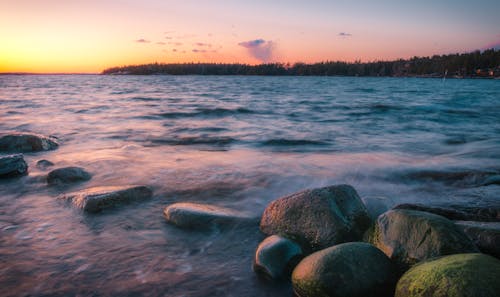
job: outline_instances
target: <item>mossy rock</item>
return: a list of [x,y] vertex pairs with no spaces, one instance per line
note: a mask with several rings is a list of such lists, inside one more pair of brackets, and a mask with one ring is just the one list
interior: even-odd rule
[[395,297],[425,297],[429,296],[436,297],[496,297],[500,296],[500,260],[484,254],[473,253],[471,254],[457,254],[443,257],[430,261],[421,263],[415,266],[404,274],[398,282],[396,290]]
[[352,242],[337,245],[314,253],[308,256],[301,261],[294,270],[292,274],[292,285],[297,296],[304,297],[351,297],[392,296],[397,279],[397,275],[395,267],[385,254],[371,244],[359,242]]

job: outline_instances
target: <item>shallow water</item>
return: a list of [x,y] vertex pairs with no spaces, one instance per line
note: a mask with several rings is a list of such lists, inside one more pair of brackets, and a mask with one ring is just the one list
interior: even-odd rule
[[[256,226],[235,226],[229,229],[200,232],[181,230],[164,222],[162,209],[171,203],[182,201],[210,203],[243,211],[257,218],[271,200],[302,189],[341,183],[350,183],[373,209],[405,202],[456,202],[500,204],[498,185],[481,186],[482,178],[500,172],[500,81],[393,78],[297,77],[260,77],[41,75],[37,76],[0,76],[0,132],[34,132],[58,137],[62,145],[55,151],[24,154],[29,166],[29,176],[0,181],[0,286],[5,296],[111,296],[115,295],[146,296],[291,296],[289,284],[272,284],[258,279],[251,270],[253,251],[263,237]],[[155,191],[152,199],[92,215],[84,214],[56,199],[58,195],[94,186],[124,185],[149,184]],[[69,187],[48,187],[44,179],[48,171],[36,168],[35,163],[42,158],[55,162],[54,168],[81,165],[93,174],[92,180]]]

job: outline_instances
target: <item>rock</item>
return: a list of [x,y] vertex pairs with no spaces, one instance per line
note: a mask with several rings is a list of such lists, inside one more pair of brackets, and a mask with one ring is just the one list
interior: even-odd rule
[[294,268],[303,257],[303,253],[301,247],[296,243],[286,238],[276,235],[272,235],[260,243],[256,251],[254,261],[253,268],[255,272],[269,279],[277,280],[289,278]]
[[498,297],[500,292],[500,260],[484,254],[455,254],[419,264],[414,267],[405,273],[398,282],[396,290],[395,297],[425,297],[429,296],[436,297]]
[[485,186],[492,185],[500,185],[500,175],[494,175],[489,177],[483,182],[484,187]]
[[152,195],[152,190],[145,186],[106,186],[104,187],[97,187],[91,188],[81,191],[63,195],[60,196],[60,199],[64,199],[73,203],[77,207],[88,212],[98,212],[104,209],[133,201],[138,201],[150,198]]
[[476,206],[472,205],[433,205],[411,204],[400,204],[393,208],[396,209],[406,209],[422,211],[437,214],[452,220],[481,221],[500,222],[500,204],[492,205],[480,205]]
[[397,279],[396,269],[385,254],[371,244],[358,242],[351,242],[338,245],[316,252],[308,256],[301,261],[294,270],[292,274],[292,283],[294,290],[298,296],[303,297],[334,296],[339,297],[351,297],[392,296]]
[[25,133],[16,133],[12,134],[7,134],[0,136],[0,152],[34,152],[52,150],[58,148],[58,143],[54,138],[41,135]]
[[244,214],[235,210],[206,204],[189,203],[185,202],[186,203],[175,203],[168,206],[164,209],[164,216],[168,222],[182,228],[210,229],[214,227],[222,227],[239,223],[252,221],[252,219]]
[[50,161],[43,159],[38,161],[37,160],[36,167],[39,169],[44,170],[54,165],[55,164]]
[[25,161],[22,154],[17,154],[13,155],[9,155],[0,157],[0,178],[14,177],[26,174],[28,169],[28,166]]
[[487,178],[497,173],[494,171],[485,171],[473,170],[453,171],[428,170],[420,170],[402,174],[403,179],[410,180],[417,180],[423,182],[439,182],[451,186],[463,187],[476,186],[483,184]]
[[276,200],[268,205],[263,214],[260,224],[261,231],[269,235],[278,234],[298,242],[304,247],[313,251],[332,246],[339,243],[358,240],[362,237],[363,233],[371,224],[371,220],[363,203],[353,187],[346,185],[340,185],[302,191]]
[[377,220],[374,230],[372,242],[379,248],[404,271],[412,265],[421,261],[435,257],[457,253],[477,252],[478,250],[470,239],[451,221],[441,216],[425,212],[410,210],[396,209],[398,210],[391,210],[381,215]]
[[84,181],[87,181],[91,179],[91,174],[86,171],[82,168],[78,167],[65,167],[63,168],[59,168],[52,171],[48,173],[47,179],[47,183],[50,185],[66,184]]
[[500,222],[486,222],[464,221],[455,221],[455,223],[475,244],[481,252],[492,255],[500,259]]

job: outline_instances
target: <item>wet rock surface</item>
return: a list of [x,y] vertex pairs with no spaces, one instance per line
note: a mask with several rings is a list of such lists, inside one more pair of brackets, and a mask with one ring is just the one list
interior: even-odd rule
[[4,134],[0,136],[0,152],[17,152],[21,153],[30,152],[34,152],[52,150],[56,149],[59,145],[55,138],[36,134],[28,133],[14,133],[10,134]]
[[270,235],[278,234],[298,242],[307,249],[314,251],[345,242],[360,240],[363,233],[371,224],[371,220],[363,203],[354,188],[348,185],[340,185],[302,191],[276,200],[268,205],[263,214],[260,224],[260,228],[263,233]]
[[164,216],[167,221],[168,222],[181,228],[190,228],[203,230],[210,229],[214,227],[229,227],[227,226],[243,223],[253,223],[257,224],[256,220],[241,212],[231,209],[213,205],[193,203],[183,202],[168,205],[164,210]]
[[98,212],[104,209],[114,207],[134,201],[140,201],[152,197],[153,191],[149,188],[145,186],[106,186],[104,187],[96,187],[72,193],[61,195],[59,198],[70,202],[77,207],[88,212]]
[[74,183],[86,181],[90,180],[92,176],[85,169],[78,167],[65,167],[63,168],[59,168],[52,171],[47,175],[47,183],[50,185],[61,185]]
[[272,235],[260,243],[255,253],[253,268],[256,273],[268,279],[277,280],[281,280],[288,279],[295,267],[304,256],[301,247],[296,243],[286,238],[276,235]]
[[417,265],[405,273],[398,282],[396,290],[395,297],[425,297],[429,296],[438,297],[497,297],[500,291],[500,260],[484,254],[457,254],[440,258],[435,260],[422,263]]
[[401,204],[394,207],[394,209],[403,209],[423,211],[443,216],[451,220],[466,220],[475,221],[496,222],[500,222],[500,203],[496,203],[494,204],[487,204],[475,206],[473,205],[459,204],[437,205],[408,204]]
[[294,270],[292,276],[292,283],[294,290],[298,296],[303,297],[333,296],[348,297],[392,296],[396,282],[396,271],[394,266],[384,253],[372,245],[367,243],[355,242],[338,245],[316,252],[308,256],[301,261]]
[[6,178],[19,176],[27,174],[28,166],[24,159],[23,154],[15,154],[13,155],[0,156],[0,178]]
[[392,260],[398,265],[402,272],[411,266],[421,261],[435,257],[457,253],[478,252],[478,250],[472,241],[451,221],[441,216],[430,213],[412,210],[395,209],[382,214],[377,220],[374,230],[373,237],[371,241],[387,255]]
[[455,221],[455,223],[475,244],[479,248],[481,252],[488,254],[500,259],[500,222],[486,222],[464,221]]
[[50,167],[54,166],[54,163],[48,160],[43,159],[38,161],[37,160],[36,167],[41,170],[45,170],[49,168]]

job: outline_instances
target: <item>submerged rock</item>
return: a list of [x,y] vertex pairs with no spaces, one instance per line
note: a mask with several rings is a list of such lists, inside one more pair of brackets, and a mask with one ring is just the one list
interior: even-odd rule
[[486,222],[464,221],[456,221],[455,223],[475,244],[479,248],[481,252],[492,255],[500,259],[500,222]]
[[253,221],[253,219],[238,211],[213,205],[190,203],[184,202],[186,203],[175,203],[168,206],[164,209],[164,216],[168,222],[182,228],[186,228],[209,229],[213,227],[222,227],[238,223],[249,222]]
[[43,159],[38,161],[37,160],[36,167],[39,169],[44,170],[48,168],[49,167],[54,166],[54,163],[50,161]]
[[494,171],[481,171],[475,170],[453,171],[427,170],[421,170],[403,174],[402,177],[407,180],[416,180],[424,182],[440,182],[447,185],[454,186],[462,187],[477,186],[481,185],[491,176],[497,173]]
[[150,198],[153,193],[151,189],[145,186],[109,186],[105,187],[96,187],[77,192],[66,194],[59,197],[71,202],[77,207],[88,212],[98,212],[104,209],[133,201],[138,201]]
[[296,243],[286,238],[276,235],[272,235],[260,243],[256,251],[254,261],[253,268],[255,272],[269,279],[277,280],[289,278],[294,268],[303,257],[303,253],[301,247]]
[[54,138],[41,135],[25,133],[16,133],[12,134],[0,135],[0,151],[5,152],[34,152],[52,150],[58,148],[58,143]]
[[23,175],[27,173],[28,167],[24,159],[22,154],[17,154],[13,155],[9,155],[0,157],[0,178],[13,177]]
[[338,245],[316,252],[308,256],[301,261],[294,270],[292,276],[292,283],[294,290],[298,296],[303,297],[334,296],[337,297],[349,297],[392,296],[397,279],[397,274],[394,266],[385,254],[371,244],[358,242],[351,242]]
[[86,171],[82,168],[78,167],[65,167],[63,168],[59,168],[52,171],[48,173],[47,179],[47,183],[50,185],[66,184],[84,181],[87,181],[91,179],[91,174]]
[[363,203],[354,188],[348,185],[338,185],[299,192],[286,197],[280,198],[270,203],[264,211],[260,224],[261,231],[267,235],[279,234],[297,241],[302,245],[315,251],[340,243],[359,240],[362,236],[364,231],[370,226],[371,220]]
[[372,238],[372,242],[379,248],[404,271],[413,265],[421,261],[435,257],[457,253],[479,252],[472,241],[451,221],[441,216],[425,212],[410,210],[396,209],[398,210],[391,210],[381,215],[377,220]]
[[494,175],[489,177],[484,181],[483,185],[485,186],[492,185],[500,185],[500,175]]
[[500,203],[495,205],[484,205],[480,206],[468,205],[435,205],[409,204],[401,204],[394,207],[394,209],[405,209],[423,211],[440,215],[449,219],[452,220],[481,221],[500,222]]
[[396,290],[395,297],[425,297],[429,296],[438,297],[495,297],[499,296],[500,290],[500,260],[484,254],[457,254],[440,258],[435,260],[422,263],[417,265],[405,273],[398,282]]

